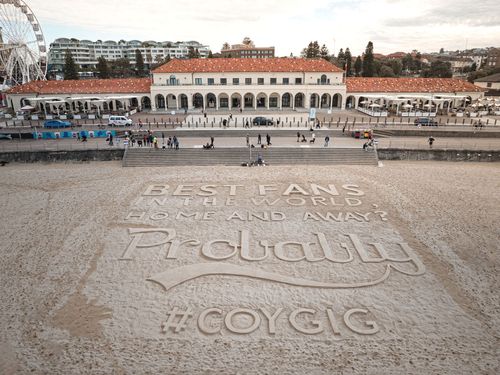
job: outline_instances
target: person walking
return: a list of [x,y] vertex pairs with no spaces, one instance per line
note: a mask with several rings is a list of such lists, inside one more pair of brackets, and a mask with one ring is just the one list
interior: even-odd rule
[[246,145],[249,146],[250,144],[249,139],[249,135],[247,132],[246,137]]
[[328,146],[330,139],[328,135],[325,137],[325,142],[324,147],[328,147]]
[[431,137],[430,136],[428,140],[429,146],[432,150],[432,148],[433,144],[435,140],[432,136]]
[[297,142],[300,142],[300,132],[297,132]]
[[260,146],[261,142],[261,135],[259,132],[257,139],[257,144],[259,144]]
[[213,148],[214,148],[214,138],[212,135],[210,138],[211,143],[210,141],[210,147]]
[[267,146],[270,146],[271,144],[271,136],[268,134],[266,134],[266,140]]

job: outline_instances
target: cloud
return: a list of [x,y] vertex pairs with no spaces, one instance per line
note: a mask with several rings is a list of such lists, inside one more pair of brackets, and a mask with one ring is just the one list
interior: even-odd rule
[[483,0],[472,4],[469,0],[457,0],[451,1],[445,0],[432,3],[432,6],[425,8],[423,12],[415,14],[410,14],[403,12],[399,18],[390,18],[385,21],[385,26],[390,27],[408,27],[442,25],[465,26],[481,26],[479,27],[490,26],[496,27],[500,26],[500,10],[498,0]]
[[500,41],[500,14],[497,10],[497,0],[486,0],[476,3],[464,0],[353,0],[316,0],[307,2],[303,0],[216,0],[207,1],[191,0],[177,0],[173,2],[150,0],[75,0],[70,2],[61,0],[30,0],[30,5],[39,19],[49,43],[58,37],[72,37],[90,39],[131,39],[164,41],[195,40],[210,46],[213,51],[218,51],[224,42],[237,43],[247,36],[251,38],[260,46],[275,46],[278,55],[298,54],[312,40],[317,40],[321,44],[326,44],[330,51],[337,53],[339,49],[349,47],[354,55],[361,54],[369,40],[374,41],[376,52],[387,53],[397,50],[408,51],[414,49],[429,50],[441,47],[453,49],[463,46],[465,37],[479,46]]

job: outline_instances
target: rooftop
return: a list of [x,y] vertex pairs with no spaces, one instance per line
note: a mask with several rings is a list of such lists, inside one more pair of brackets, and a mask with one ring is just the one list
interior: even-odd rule
[[488,76],[477,79],[473,82],[500,82],[500,73],[496,73]]
[[347,93],[366,92],[395,92],[400,93],[405,92],[412,93],[419,92],[440,93],[463,92],[479,92],[484,90],[469,82],[457,79],[443,78],[387,78],[349,77],[346,79],[347,89]]
[[342,72],[342,70],[331,63],[323,59],[282,58],[265,58],[261,59],[253,58],[215,58],[211,59],[192,59],[186,60],[174,59],[154,70],[153,73],[201,73],[234,72]]
[[42,95],[51,94],[101,94],[124,93],[150,93],[151,78],[131,78],[129,79],[105,79],[73,80],[49,81],[33,81],[26,84],[14,87],[6,93],[13,94],[34,93]]

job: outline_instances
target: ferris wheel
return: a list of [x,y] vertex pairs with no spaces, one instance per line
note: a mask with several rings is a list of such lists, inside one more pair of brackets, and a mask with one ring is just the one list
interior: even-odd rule
[[4,79],[4,84],[11,86],[22,84],[35,80],[45,80],[47,69],[47,49],[44,36],[40,25],[35,15],[26,3],[21,0],[0,0],[0,74]]

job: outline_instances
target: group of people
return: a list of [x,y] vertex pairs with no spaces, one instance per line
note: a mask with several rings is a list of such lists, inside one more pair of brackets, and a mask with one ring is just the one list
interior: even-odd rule
[[[160,149],[159,141],[158,137],[149,129],[146,134],[133,134],[126,131],[125,133],[124,144],[133,147],[137,144],[138,147],[152,147],[156,149]],[[162,148],[179,149],[179,139],[175,136],[169,136],[167,141],[163,132],[161,133],[162,143]],[[113,146],[113,136],[114,135],[110,134],[107,139],[110,146]]]
[[[307,143],[308,141],[305,135],[300,133],[301,132],[297,132],[297,142]],[[326,135],[324,139],[324,147],[328,147],[330,142],[330,136],[328,135]],[[310,138],[309,143],[313,143],[314,144],[316,140],[316,136],[314,132],[311,135],[311,140]]]
[[[266,146],[268,147],[272,145],[271,140],[271,136],[268,134],[266,134],[266,137],[265,146],[262,142],[262,137],[260,133],[257,136],[257,145],[261,145],[262,148]],[[250,137],[248,133],[246,135],[246,146],[249,147],[255,147],[254,145],[250,143]]]
[[203,146],[204,149],[213,149],[214,147],[214,137],[212,136],[211,135],[210,139],[211,140],[204,145]]

